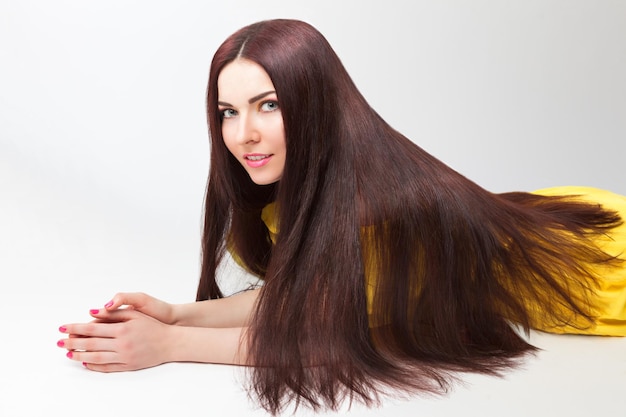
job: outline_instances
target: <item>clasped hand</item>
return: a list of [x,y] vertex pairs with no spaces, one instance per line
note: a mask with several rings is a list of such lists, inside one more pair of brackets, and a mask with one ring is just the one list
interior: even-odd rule
[[109,372],[135,370],[155,366],[169,361],[170,331],[172,325],[173,306],[142,293],[119,293],[101,309],[90,310],[90,315],[95,319],[88,323],[65,324],[58,329],[68,337],[57,342],[57,346],[68,350],[67,357],[73,360],[82,362],[85,367],[94,371]]

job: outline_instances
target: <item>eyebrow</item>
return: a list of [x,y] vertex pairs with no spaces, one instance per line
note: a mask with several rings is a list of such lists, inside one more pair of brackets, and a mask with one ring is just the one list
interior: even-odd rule
[[[276,92],[272,90],[270,91],[264,92],[257,95],[249,99],[248,102],[250,104],[260,100],[268,95],[273,94]],[[232,107],[232,104],[230,104],[226,102],[218,101],[218,105]]]

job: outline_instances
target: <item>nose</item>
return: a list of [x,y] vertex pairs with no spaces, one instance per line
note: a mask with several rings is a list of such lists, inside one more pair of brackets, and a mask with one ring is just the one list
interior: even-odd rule
[[254,120],[254,117],[249,114],[239,117],[239,122],[237,132],[237,142],[241,144],[255,143],[260,140],[260,133]]

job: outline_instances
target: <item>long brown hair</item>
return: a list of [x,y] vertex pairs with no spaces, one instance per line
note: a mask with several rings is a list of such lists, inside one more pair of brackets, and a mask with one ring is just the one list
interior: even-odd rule
[[[592,245],[593,238],[620,223],[619,216],[598,206],[524,193],[494,194],[469,181],[390,127],[364,100],[326,39],[308,23],[291,20],[270,20],[247,26],[229,37],[214,54],[206,96],[211,143],[211,162],[206,197],[202,271],[196,299],[201,300],[223,296],[215,281],[216,268],[227,248],[234,251],[248,269],[266,280],[250,323],[251,392],[269,412],[278,413],[288,402],[335,409],[347,398],[371,404],[379,400],[379,393],[398,389],[410,392],[444,392],[457,371],[500,374],[533,349],[510,323],[518,324],[527,331],[533,326],[531,310],[541,309],[546,323],[579,326],[592,325],[593,313],[586,298],[593,293],[595,279],[588,265],[618,261]],[[256,186],[223,144],[217,101],[217,79],[223,67],[240,56],[257,63],[269,74],[276,90],[284,122],[287,148],[286,166],[279,184]],[[260,213],[269,202],[276,202],[279,233],[274,245]],[[368,288],[374,295],[368,307]]]

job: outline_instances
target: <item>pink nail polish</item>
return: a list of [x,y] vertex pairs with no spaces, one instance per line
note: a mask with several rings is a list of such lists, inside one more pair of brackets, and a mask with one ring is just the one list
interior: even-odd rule
[[90,314],[91,314],[95,315],[99,313],[99,309],[92,309],[90,310]]
[[87,367],[87,363],[86,362],[82,362],[82,365],[85,367]]
[[70,359],[74,358],[73,357],[73,353],[74,352],[70,351],[65,355]]
[[60,347],[64,347],[64,342],[63,340],[59,340],[57,343],[57,346]]
[[107,302],[104,307],[107,308],[111,307],[114,303],[112,299],[111,301]]
[[65,326],[61,326],[60,328],[59,326],[59,330],[61,333],[65,333],[67,330]]

